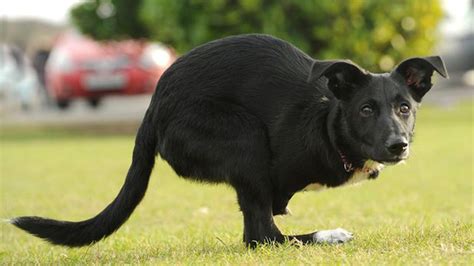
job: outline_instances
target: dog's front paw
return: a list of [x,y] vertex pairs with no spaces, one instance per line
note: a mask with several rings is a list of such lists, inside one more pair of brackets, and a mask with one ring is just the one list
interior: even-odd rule
[[340,228],[336,228],[338,229],[328,230],[319,231],[315,233],[314,232],[313,238],[315,243],[319,243],[334,244],[344,243],[349,241],[353,238],[353,234],[344,229]]

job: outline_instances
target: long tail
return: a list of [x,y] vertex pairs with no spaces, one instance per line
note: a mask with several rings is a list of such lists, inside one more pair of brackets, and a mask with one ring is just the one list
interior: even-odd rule
[[61,221],[38,217],[20,217],[12,219],[11,223],[20,228],[36,236],[44,239],[54,244],[72,247],[77,247],[92,244],[108,236],[118,229],[128,218],[142,199],[146,191],[155,160],[156,135],[151,118],[151,112],[148,110],[143,122],[138,131],[135,143],[132,162],[127,175],[123,186],[117,196],[104,210],[94,217],[90,219],[77,222]]

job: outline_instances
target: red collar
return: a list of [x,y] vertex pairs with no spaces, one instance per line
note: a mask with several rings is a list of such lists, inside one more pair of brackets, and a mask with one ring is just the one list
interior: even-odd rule
[[339,149],[338,152],[340,156],[343,163],[344,169],[347,173],[353,172],[355,168],[353,167],[352,163],[348,160],[346,155],[344,155]]

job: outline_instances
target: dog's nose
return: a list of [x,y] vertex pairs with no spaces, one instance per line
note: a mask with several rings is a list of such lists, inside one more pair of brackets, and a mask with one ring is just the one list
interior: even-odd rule
[[390,153],[397,156],[401,155],[404,151],[406,151],[408,147],[408,143],[406,139],[404,138],[398,138],[389,142],[387,146],[386,147]]

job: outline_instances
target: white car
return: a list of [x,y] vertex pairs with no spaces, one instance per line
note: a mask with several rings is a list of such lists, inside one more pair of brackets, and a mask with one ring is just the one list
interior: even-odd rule
[[40,102],[40,84],[36,73],[27,57],[18,49],[5,44],[0,44],[0,101],[1,103],[0,112],[4,112],[18,109],[20,108],[25,110],[34,108],[38,106]]

